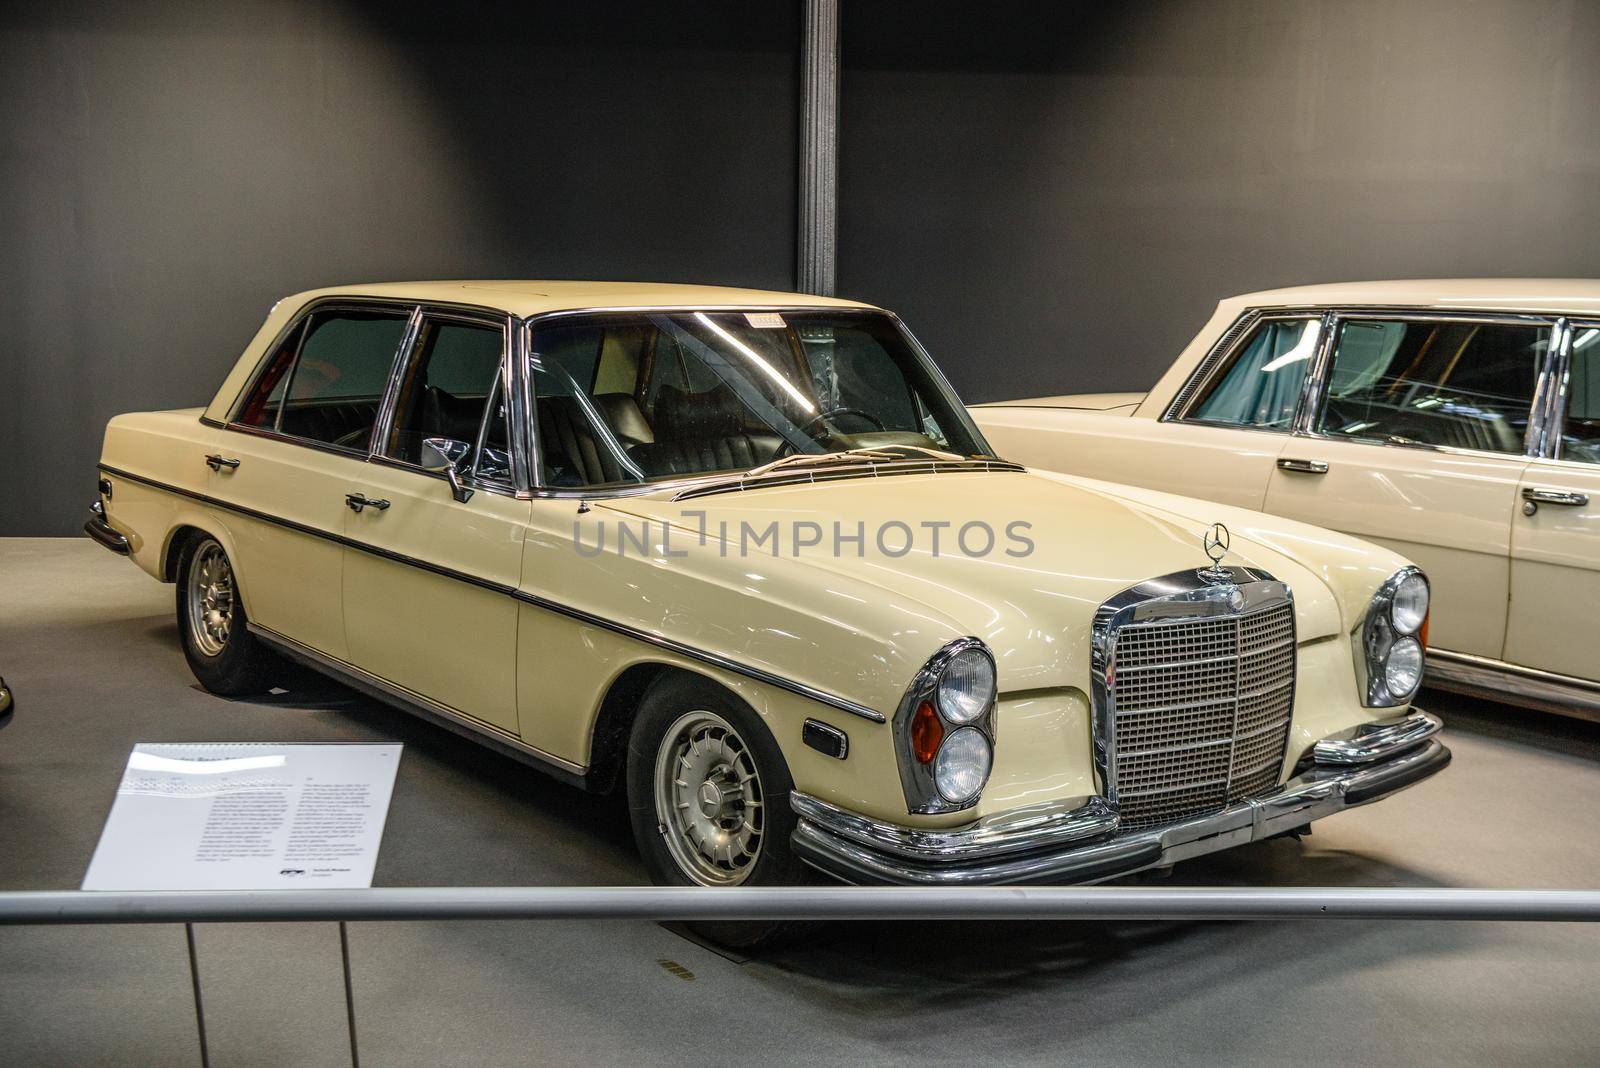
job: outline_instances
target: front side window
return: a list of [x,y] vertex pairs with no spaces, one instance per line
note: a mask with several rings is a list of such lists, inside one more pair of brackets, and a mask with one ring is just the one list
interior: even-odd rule
[[[503,327],[425,316],[401,380],[391,427],[382,454],[407,463],[418,464],[423,460],[423,442],[433,439],[441,452],[461,462],[475,450],[490,402],[496,408],[484,443],[496,455],[483,463],[485,477],[509,478],[502,404],[498,389],[505,337]],[[460,465],[465,470],[472,470],[477,457]]]
[[1284,430],[1291,429],[1303,385],[1317,349],[1322,324],[1318,318],[1264,319],[1241,341],[1223,372],[1213,376],[1185,413],[1186,420],[1213,424]]
[[233,421],[237,424],[271,430],[289,436],[362,452],[366,452],[398,349],[410,315],[401,311],[328,310],[315,312],[289,333],[252,386]]
[[1319,430],[1333,436],[1451,447],[1506,454],[1522,453],[1536,383],[1551,332],[1544,326],[1461,321],[1395,321],[1361,319],[1342,321],[1336,336]]
[[623,313],[558,319],[534,326],[532,366],[542,483],[554,487],[639,483],[715,472],[747,470],[784,456],[903,446],[970,456],[989,455],[988,447],[942,380],[885,314],[796,309],[792,311]]
[[1600,463],[1600,325],[1590,324],[1576,327],[1573,336],[1565,420],[1561,436],[1560,458],[1579,462]]

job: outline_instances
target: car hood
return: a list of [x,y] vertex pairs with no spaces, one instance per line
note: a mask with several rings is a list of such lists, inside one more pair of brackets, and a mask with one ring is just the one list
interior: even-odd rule
[[[1033,472],[958,472],[877,477],[730,491],[675,501],[666,493],[605,501],[604,509],[674,527],[679,547],[725,553],[730,564],[796,578],[795,567],[848,580],[850,587],[882,590],[897,602],[914,601],[957,633],[981,636],[996,654],[1005,691],[1057,685],[1087,659],[1088,625],[1100,603],[1148,578],[1209,566],[1202,545],[1203,534],[1217,521],[1228,523],[1233,537],[1225,563],[1262,569],[1290,586],[1295,596],[1299,639],[1305,641],[1341,632],[1342,614],[1338,596],[1325,578],[1327,560],[1299,560],[1308,548],[1287,521],[1216,505],[1085,480]],[[779,538],[752,548],[754,537],[775,523]],[[863,543],[843,541],[835,553],[835,531],[847,537],[863,533]],[[820,545],[796,547],[795,532],[802,542],[820,536]],[[1338,556],[1336,544],[1322,554]]]

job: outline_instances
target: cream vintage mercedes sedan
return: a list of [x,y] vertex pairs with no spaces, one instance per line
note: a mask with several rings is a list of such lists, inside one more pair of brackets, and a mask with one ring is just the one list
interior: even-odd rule
[[1227,299],[1149,393],[1049,397],[976,407],[971,412],[989,440],[1009,457],[1031,465],[1200,497],[1317,524],[1387,545],[1426,568],[1436,599],[1427,658],[1428,684],[1588,718],[1600,718],[1600,351],[1600,281],[1495,279],[1345,283],[1255,293]]
[[202,685],[222,695],[267,689],[285,655],[593,791],[625,785],[638,843],[655,881],[713,886],[799,881],[807,865],[846,880],[928,884],[1098,880],[1286,832],[1413,784],[1448,763],[1436,718],[1412,708],[1428,626],[1428,582],[1394,552],[1287,520],[1098,481],[1030,472],[994,455],[936,368],[893,314],[848,300],[716,288],[597,283],[488,281],[366,285],[304,293],[279,303],[206,409],[120,415],[108,425],[89,534],[175,587],[183,650]]

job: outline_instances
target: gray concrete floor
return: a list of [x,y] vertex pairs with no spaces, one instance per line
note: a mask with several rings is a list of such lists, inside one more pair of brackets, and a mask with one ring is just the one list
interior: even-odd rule
[[[1239,924],[842,924],[818,929],[798,945],[740,965],[649,922],[355,924],[350,931],[362,1063],[380,1065],[974,1061],[1030,1063],[1597,1063],[1600,1047],[1600,927],[1581,925],[1330,921]],[[450,734],[312,676],[272,699],[229,702],[198,690],[178,649],[171,590],[85,540],[0,540],[0,671],[18,691],[19,716],[0,736],[0,889],[77,888],[135,741],[396,740],[406,744],[375,885],[611,885],[643,882],[621,803],[575,792]],[[1591,887],[1600,884],[1600,727],[1431,694],[1427,705],[1445,715],[1457,761],[1441,776],[1386,802],[1322,822],[1309,840],[1263,843],[1178,866],[1172,884]],[[178,1064],[199,1062],[182,927],[0,928],[0,1063],[11,1065]],[[348,1063],[336,927],[309,925],[200,926],[197,937],[214,1065]]]

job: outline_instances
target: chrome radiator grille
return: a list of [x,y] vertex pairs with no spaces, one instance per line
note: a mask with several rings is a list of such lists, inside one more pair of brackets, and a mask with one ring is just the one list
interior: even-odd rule
[[1117,802],[1124,829],[1154,826],[1209,812],[1276,786],[1287,743],[1295,683],[1295,632],[1292,600],[1286,587],[1247,569],[1235,568],[1236,585],[1199,584],[1172,594],[1170,576],[1155,585],[1169,594],[1146,599],[1130,598],[1116,613],[1103,609],[1097,625],[1097,746],[1109,796]]

